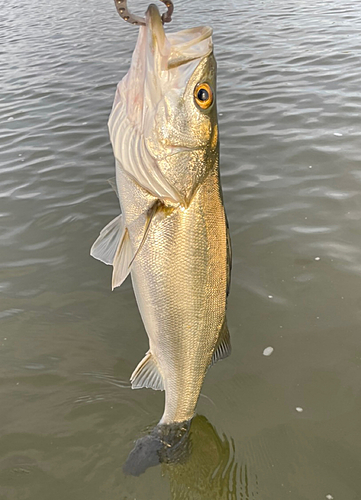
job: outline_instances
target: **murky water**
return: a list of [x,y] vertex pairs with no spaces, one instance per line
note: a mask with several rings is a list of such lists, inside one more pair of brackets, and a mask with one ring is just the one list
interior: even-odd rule
[[89,257],[89,249],[102,227],[118,213],[118,203],[106,180],[113,176],[113,160],[106,124],[116,85],[128,67],[138,31],[118,18],[111,0],[49,2],[37,0],[30,4],[8,2],[2,6],[0,22],[0,198],[1,231],[0,430],[0,499],[138,500],[211,499],[307,500],[316,499],[355,500],[361,498],[361,175],[360,170],[361,148],[361,12],[359,2],[338,0],[318,1],[290,0],[205,2],[178,1],[170,31],[205,23],[213,26],[219,73],[218,102],[220,118],[223,187],[232,236],[234,261],[228,319],[233,345],[232,356],[209,370],[190,432],[190,457],[181,464],[153,467],[137,478],[123,475],[122,466],[135,441],[157,422],[163,410],[163,394],[148,390],[131,391],[128,377],[147,349],[147,341],[129,280],[116,292],[110,292],[110,269]]

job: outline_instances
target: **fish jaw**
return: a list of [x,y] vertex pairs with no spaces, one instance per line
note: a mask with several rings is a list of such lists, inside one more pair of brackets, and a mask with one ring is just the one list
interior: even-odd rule
[[180,193],[186,207],[188,206],[194,194],[206,177],[218,169],[219,148],[216,99],[208,110],[200,111],[194,103],[194,88],[200,82],[208,82],[216,95],[216,61],[212,53],[197,62],[196,66],[186,85],[181,100],[176,96],[175,92],[168,92],[159,104],[154,127],[147,140],[148,148],[156,159],[160,170],[169,183]]
[[[209,149],[217,122],[215,102],[210,112],[203,113],[195,106],[193,93],[194,87],[199,81],[208,80],[215,89],[215,62],[212,52],[213,48],[211,36],[212,30],[207,27],[194,28],[166,35],[156,6],[150,5],[146,15],[146,25],[140,28],[138,40],[133,55],[130,69],[118,86],[108,125],[115,158],[120,166],[145,190],[169,206],[187,206],[196,187],[195,183],[203,177],[204,161],[193,162],[195,157],[192,152],[201,149]],[[191,158],[192,172],[191,178],[187,179],[187,161],[182,161],[177,165],[174,158],[177,154]]]

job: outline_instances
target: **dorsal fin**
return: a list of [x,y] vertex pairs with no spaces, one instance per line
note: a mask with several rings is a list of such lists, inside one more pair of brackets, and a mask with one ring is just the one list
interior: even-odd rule
[[225,318],[221,329],[216,347],[212,357],[211,365],[215,364],[219,360],[228,357],[231,353],[230,334],[227,325],[226,318]]
[[227,216],[225,216],[226,222],[226,228],[227,248],[227,289],[226,293],[228,298],[228,296],[230,291],[231,281],[232,258],[232,250],[231,243],[229,226]]

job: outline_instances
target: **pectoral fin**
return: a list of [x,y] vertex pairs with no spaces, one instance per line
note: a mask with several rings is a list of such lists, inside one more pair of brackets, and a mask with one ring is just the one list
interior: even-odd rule
[[128,275],[134,261],[141,250],[147,237],[152,220],[157,213],[164,208],[163,202],[157,200],[148,210],[145,222],[143,236],[135,251],[133,253],[128,228],[123,225],[122,214],[112,220],[101,232],[99,236],[93,245],[90,252],[91,256],[109,265],[113,265],[112,284],[112,290],[122,284]]
[[221,329],[216,347],[212,357],[211,365],[215,364],[219,360],[228,357],[231,353],[230,334],[227,326],[226,317]]
[[122,215],[119,215],[104,227],[101,232],[99,236],[91,248],[90,255],[96,259],[99,260],[108,265],[112,265],[114,260],[115,255],[120,241],[121,241],[123,234],[125,230],[122,218]]
[[132,374],[130,379],[133,389],[144,388],[151,388],[155,390],[164,390],[163,378],[161,374],[154,358],[150,352],[148,351],[145,356],[137,366]]
[[130,264],[133,257],[128,231],[123,222],[122,215],[119,215],[108,224],[101,232],[99,236],[91,248],[90,255],[108,265],[113,265],[112,285],[112,289],[121,285],[128,275],[130,271]]
[[132,250],[129,235],[128,230],[126,227],[119,242],[113,262],[112,285],[112,290],[117,287],[121,285],[127,277],[130,271],[133,258]]
[[142,248],[147,237],[151,222],[154,217],[164,206],[162,202],[158,200],[150,207],[150,208],[147,213],[146,222],[142,239],[133,257],[130,262],[129,266],[131,266],[133,262]]
[[113,178],[108,179],[108,182],[111,187],[116,194],[119,200],[119,195],[116,181],[116,177],[111,177]]

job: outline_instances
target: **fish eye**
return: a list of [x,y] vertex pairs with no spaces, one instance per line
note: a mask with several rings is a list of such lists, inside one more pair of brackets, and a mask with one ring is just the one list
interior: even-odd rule
[[201,83],[197,84],[194,90],[194,97],[196,102],[201,109],[208,109],[211,105],[213,102],[213,92],[209,84],[207,83]]

